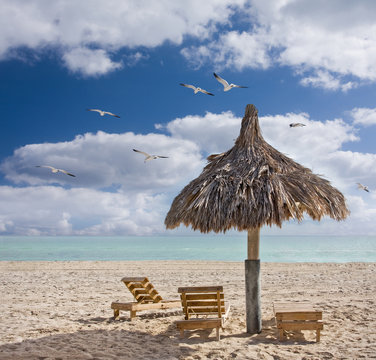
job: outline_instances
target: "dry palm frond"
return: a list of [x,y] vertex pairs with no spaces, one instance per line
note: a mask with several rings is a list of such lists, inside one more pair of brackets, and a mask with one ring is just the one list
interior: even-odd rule
[[272,147],[263,139],[259,125],[257,109],[252,105],[247,105],[241,128],[240,134],[232,148],[226,152],[209,156],[207,165],[199,177],[190,182],[174,200],[165,220],[166,227],[170,229],[177,227],[182,223],[202,232],[220,232],[235,228],[241,231],[268,225],[273,225],[281,226],[283,221],[291,219],[302,220],[305,212],[315,220],[319,220],[326,215],[336,220],[344,220],[349,213],[342,193],[330,185],[330,182],[314,174],[308,169],[295,162]]

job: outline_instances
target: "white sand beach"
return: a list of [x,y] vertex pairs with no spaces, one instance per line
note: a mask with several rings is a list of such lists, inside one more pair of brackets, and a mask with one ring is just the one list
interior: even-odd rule
[[[376,359],[376,263],[321,264],[317,263],[262,263],[261,270],[263,332],[252,336],[246,334],[244,267],[243,262],[157,261],[108,262],[101,261],[37,262],[5,262],[0,262],[0,287],[2,310],[0,325],[0,359],[204,359]],[[119,321],[112,320],[111,301],[133,301],[131,294],[120,280],[123,276],[148,276],[164,299],[178,298],[177,290],[178,286],[209,285],[223,285],[226,299],[231,303],[231,314],[219,341],[215,341],[215,332],[198,331],[181,340],[174,322],[183,318],[180,309],[140,312],[135,320],[129,322],[129,312],[122,312]],[[321,341],[316,344],[314,331],[303,331],[281,343],[278,339],[272,308],[273,301],[293,301],[308,300],[323,311],[324,329],[321,334]]]

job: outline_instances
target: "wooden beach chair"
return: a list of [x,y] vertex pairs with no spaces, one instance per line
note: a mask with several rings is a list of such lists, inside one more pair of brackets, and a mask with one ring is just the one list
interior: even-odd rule
[[280,340],[285,340],[285,331],[304,330],[316,330],[316,342],[320,342],[320,331],[323,330],[322,314],[322,310],[315,310],[310,302],[277,302],[273,304],[275,318]]
[[124,303],[120,302],[112,302],[111,307],[114,311],[114,319],[118,318],[120,314],[120,310],[130,311],[130,321],[136,316],[136,312],[144,310],[161,309],[177,308],[181,306],[180,300],[163,300],[147,277],[123,277],[121,280],[126,286],[135,298],[136,302],[128,302]]
[[[208,286],[206,287],[182,287],[178,288],[178,291],[181,295],[181,304],[184,312],[185,320],[177,321],[176,323],[177,327],[180,331],[180,336],[184,338],[184,330],[207,329],[216,329],[216,339],[220,341],[220,335],[219,330],[224,328],[224,324],[228,316],[231,306],[225,307],[223,288],[222,286]],[[196,318],[191,318],[193,316]]]

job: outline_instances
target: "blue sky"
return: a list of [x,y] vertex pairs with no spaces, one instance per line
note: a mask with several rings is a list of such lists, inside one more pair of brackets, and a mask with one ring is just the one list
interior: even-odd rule
[[[172,200],[186,184],[202,171],[208,154],[228,150],[237,136],[246,104],[253,103],[259,110],[260,123],[265,139],[277,149],[330,180],[345,195],[352,216],[340,223],[327,219],[319,223],[306,220],[301,223],[292,221],[279,228],[262,229],[265,234],[340,234],[374,234],[376,173],[376,158],[374,142],[376,125],[376,24],[374,20],[376,5],[373,1],[317,1],[313,8],[311,0],[245,1],[210,0],[206,1],[81,1],[35,1],[0,0],[0,106],[3,130],[0,136],[0,235],[142,235],[191,234],[186,228],[166,232],[163,222]],[[226,92],[213,76],[213,72],[236,84],[249,87]],[[170,157],[144,163],[142,155],[132,152],[133,148]],[[74,178],[34,165],[51,165],[75,173]],[[210,96],[182,87],[179,83],[194,84],[216,95]],[[98,108],[121,115],[117,118],[86,111],[87,108]],[[290,122],[303,122],[307,127],[290,129]],[[357,189],[357,181],[370,187],[369,193]]]

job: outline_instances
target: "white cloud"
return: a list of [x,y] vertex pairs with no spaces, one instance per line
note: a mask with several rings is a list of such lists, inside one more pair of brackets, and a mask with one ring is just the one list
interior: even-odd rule
[[[376,188],[376,154],[362,153],[342,150],[344,144],[351,142],[355,142],[360,140],[354,127],[348,124],[341,119],[328,120],[324,122],[317,121],[310,119],[309,115],[304,113],[297,114],[289,113],[285,115],[265,116],[260,118],[260,123],[265,140],[269,142],[272,146],[301,164],[311,169],[316,173],[322,175],[333,183],[337,187],[346,194],[354,194],[358,193],[356,182],[364,183]],[[293,122],[305,123],[306,127],[290,128],[288,125]]]
[[134,66],[140,62],[140,61],[145,60],[149,58],[149,56],[138,51],[134,53],[129,55],[128,55],[126,60],[127,66],[131,66],[130,67]]
[[[265,139],[272,145],[282,152],[311,168],[315,168],[321,164],[328,155],[340,150],[344,143],[360,140],[355,134],[355,130],[341,119],[329,120],[323,122],[311,120],[308,114],[304,113],[297,114],[293,113],[289,113],[285,115],[265,116],[260,118],[260,122]],[[306,127],[289,128],[289,124],[294,122],[306,124]]]
[[309,69],[324,69],[334,74],[345,75],[351,74],[361,79],[376,80],[376,37],[375,32],[376,26],[373,19],[369,14],[376,5],[370,1],[353,1],[347,2],[345,7],[341,1],[333,1],[329,2],[320,0],[314,4],[308,0],[297,1],[274,2],[275,13],[266,19],[264,10],[258,7],[260,1],[256,1],[256,9],[260,18],[265,17],[264,26],[270,26],[269,34],[272,39],[272,43],[278,43],[282,49],[279,56],[279,62],[284,65],[299,66]]
[[339,77],[335,77],[326,71],[322,71],[318,70],[313,76],[309,76],[301,79],[300,83],[304,86],[312,86],[318,88],[323,88],[329,90],[341,90],[345,92],[353,88],[357,87],[356,83],[350,81],[345,83],[343,83]]
[[376,123],[376,108],[354,108],[354,109],[350,111],[350,115],[352,116],[354,120],[354,124],[360,124],[366,126],[375,125]]
[[63,56],[63,60],[67,68],[73,72],[82,74],[85,76],[97,76],[102,75],[115,70],[122,68],[122,64],[119,62],[113,62],[108,55],[105,50],[99,49],[78,48],[74,48],[66,52]]
[[203,152],[210,153],[219,153],[225,151],[233,146],[234,140],[238,135],[241,122],[241,118],[236,118],[231,111],[227,111],[220,114],[215,114],[208,111],[203,117],[198,115],[189,115],[183,118],[178,118],[167,124],[166,128],[171,134],[173,138],[186,139],[196,143]]
[[137,193],[127,192],[110,193],[91,189],[79,188],[69,189],[53,186],[43,186],[16,188],[5,186],[0,186],[0,195],[2,199],[0,206],[0,232],[4,233],[24,235],[122,235],[148,235],[164,231],[163,223],[168,204],[165,196],[156,194],[152,196],[141,192]]
[[[122,49],[130,53],[125,56],[131,66],[140,59],[140,49],[154,48],[168,42],[184,47],[180,52],[197,67],[208,61],[218,69],[227,68],[241,70],[247,68],[265,69],[274,66],[290,66],[303,76],[302,84],[335,90],[348,91],[359,83],[376,80],[376,25],[372,15],[376,9],[374,1],[347,1],[345,6],[341,0],[326,1],[318,0],[313,4],[311,0],[273,0],[269,1],[259,0],[208,0],[204,2],[197,0],[183,2],[171,0],[141,2],[132,0],[91,1],[91,7],[87,3],[70,0],[42,1],[2,0],[0,17],[0,59],[20,56],[18,49],[25,47],[39,52],[47,47],[57,49],[67,67],[74,72],[81,72],[87,76],[96,76],[120,68],[121,64],[110,59],[110,55]],[[190,40],[191,46],[184,45],[186,38]]]
[[[314,3],[309,0],[296,1],[288,0],[281,1],[277,0],[266,2],[262,0],[253,0],[248,11],[248,19],[249,29],[246,31],[235,28],[228,32],[224,32],[214,41],[183,49],[182,54],[189,60],[195,59],[198,65],[206,62],[213,63],[218,67],[235,68],[239,70],[247,68],[267,68],[273,65],[290,66],[303,76],[302,84],[334,90],[346,91],[357,86],[360,81],[376,81],[376,24],[370,15],[375,8],[375,3],[371,1],[347,1],[345,7],[342,1],[328,1],[320,0]],[[355,80],[345,80],[350,76]],[[244,13],[242,18],[244,22]]]
[[341,184],[343,188],[347,188],[355,187],[355,182],[360,182],[376,188],[375,178],[376,176],[376,154],[354,152],[350,151],[341,151],[340,150],[328,154],[326,158],[323,159],[321,167],[326,174],[329,174],[336,179],[337,183]]
[[[5,186],[0,187],[0,232],[19,234],[84,234],[96,235],[137,234],[141,235],[164,233],[163,221],[173,199],[183,187],[200,173],[205,164],[202,156],[228,150],[239,133],[241,120],[229,111],[218,114],[208,112],[204,116],[190,115],[175,119],[162,127],[169,135],[156,134],[136,135],[132,133],[110,134],[102,132],[78,136],[73,140],[62,143],[32,144],[17,149],[13,155],[1,164],[1,169],[9,180],[21,185],[17,187]],[[278,150],[331,181],[347,197],[351,215],[349,219],[339,224],[330,220],[322,221],[319,226],[306,221],[303,227],[293,222],[284,225],[281,233],[290,233],[296,231],[307,234],[374,233],[374,202],[376,198],[376,154],[366,154],[343,150],[344,144],[358,140],[355,128],[340,119],[329,120],[322,122],[311,119],[307,113],[290,113],[283,115],[270,115],[259,118],[264,139]],[[44,162],[74,172],[78,177],[72,178],[62,174],[53,174],[46,169],[33,167]],[[131,148],[138,148],[145,151],[169,156],[169,159],[159,159],[144,164],[142,155],[133,152]],[[369,186],[371,193],[359,192],[355,182],[360,182]],[[299,128],[289,128],[290,122],[302,122],[307,126]]]
[[[136,135],[132,133],[114,134],[99,132],[77,136],[74,140],[60,143],[31,144],[17,149],[12,156],[3,161],[1,168],[8,180],[24,186],[20,187],[0,186],[0,196],[2,200],[0,207],[0,234],[48,235],[146,235],[164,232],[164,219],[172,199],[186,182],[198,175],[204,164],[197,145],[191,141],[158,134]],[[132,147],[152,153],[167,155],[169,159],[159,159],[144,163],[144,156],[132,151]],[[62,173],[52,174],[49,169],[35,168],[39,164],[53,164],[60,168],[66,169],[75,174],[75,179]]]
[[[190,141],[182,139],[176,139],[160,134],[136,135],[132,133],[116,134],[110,134],[100,131],[95,134],[89,133],[77,136],[74,140],[60,143],[49,143],[26,145],[16,150],[13,155],[3,161],[0,168],[7,179],[17,184],[29,184],[34,185],[57,184],[66,186],[100,188],[119,186],[123,189],[142,191],[162,191],[178,183],[184,179],[187,173],[197,173],[202,165],[198,146]],[[169,156],[169,159],[160,159],[144,163],[143,155],[133,152],[133,148],[161,155]],[[49,165],[66,170],[76,175],[75,179],[60,173],[52,175],[48,169],[34,167],[37,165]]]
[[189,48],[184,48],[181,52],[194,66],[198,67],[202,65],[208,58],[215,63],[218,69],[227,68],[241,70],[245,68],[260,68],[265,69],[269,67],[271,63],[269,56],[267,52],[268,48],[262,34],[250,34],[244,31],[240,33],[234,31],[230,31],[220,36],[217,42],[213,42],[206,46],[193,46]]
[[91,53],[90,60],[95,62],[93,69],[83,73],[87,75],[103,73],[105,69],[112,71],[115,65],[109,58],[108,53],[122,48],[133,49],[137,47],[154,47],[162,44],[167,41],[176,44],[181,44],[185,36],[190,36],[202,39],[209,38],[219,24],[226,24],[237,7],[244,4],[246,0],[208,0],[204,2],[197,0],[186,2],[171,0],[141,2],[132,0],[111,0],[107,1],[91,0],[89,7],[87,2],[79,2],[72,0],[44,1],[3,0],[1,4],[0,21],[0,58],[4,59],[15,54],[17,48],[25,47],[38,51],[47,47],[63,48],[62,52],[66,64],[73,71],[84,70],[87,64],[82,57],[83,52],[76,49],[87,48],[92,46],[103,51],[100,55],[101,59],[98,65]]

